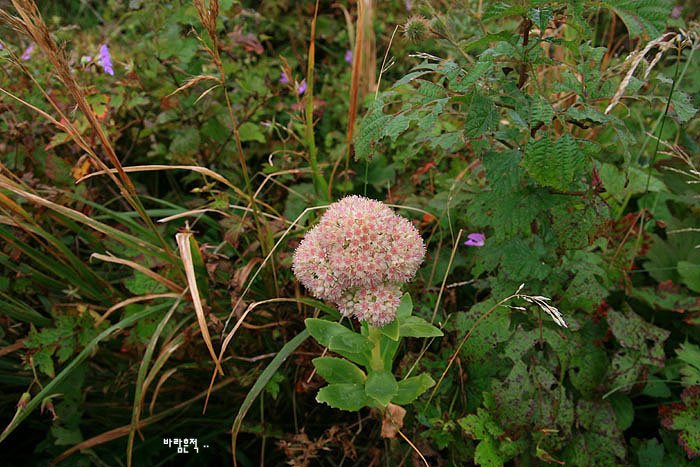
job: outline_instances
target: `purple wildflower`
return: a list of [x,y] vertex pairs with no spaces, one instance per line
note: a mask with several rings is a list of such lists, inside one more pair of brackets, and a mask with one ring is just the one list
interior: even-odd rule
[[672,9],[671,16],[671,17],[675,19],[679,18],[682,14],[684,8],[682,7],[684,6],[676,6]]
[[83,65],[87,64],[92,61],[92,57],[88,55],[83,55],[80,60],[80,63]]
[[344,59],[347,63],[352,64],[353,62],[353,54],[352,50],[348,49],[346,52]]
[[297,91],[299,95],[303,95],[307,88],[307,85],[306,80],[303,80],[299,85]]
[[21,57],[21,59],[25,61],[29,60],[31,56],[35,46],[36,45],[32,44],[28,47],[27,47]]
[[472,233],[468,235],[468,240],[463,243],[468,246],[473,246],[480,247],[484,245],[485,243],[485,235],[481,233]]
[[291,82],[290,81],[285,72],[283,71],[280,78],[279,82],[283,84],[287,84]]
[[405,7],[407,11],[411,11],[413,0],[405,0]]
[[103,44],[100,48],[100,63],[104,70],[104,72],[112,76],[114,75],[113,67],[112,64],[111,59],[107,45]]

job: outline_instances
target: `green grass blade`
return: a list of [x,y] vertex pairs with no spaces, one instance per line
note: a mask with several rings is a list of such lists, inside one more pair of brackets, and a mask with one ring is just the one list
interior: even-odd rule
[[237,435],[247,412],[257,397],[282,364],[310,335],[308,330],[304,330],[290,341],[286,343],[280,351],[268,365],[257,380],[247,395],[242,404],[234,421],[232,428],[232,447],[234,466],[237,465],[236,456],[236,445]]

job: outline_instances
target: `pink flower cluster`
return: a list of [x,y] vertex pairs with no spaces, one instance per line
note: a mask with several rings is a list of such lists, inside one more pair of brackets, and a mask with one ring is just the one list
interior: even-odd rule
[[333,302],[345,316],[354,315],[357,319],[366,321],[372,326],[382,326],[394,320],[401,296],[400,285],[412,279],[423,259],[425,252],[423,241],[418,232],[408,220],[398,215],[382,202],[354,195],[342,199],[330,206],[317,225],[308,232],[295,252],[293,259],[293,269],[296,276],[315,297]]

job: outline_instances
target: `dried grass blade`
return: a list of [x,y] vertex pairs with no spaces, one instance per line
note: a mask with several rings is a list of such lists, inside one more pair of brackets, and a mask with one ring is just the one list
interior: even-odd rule
[[177,233],[176,239],[185,271],[197,318],[202,336],[215,364],[217,371],[223,376],[223,372],[220,363],[213,348],[212,341],[209,332],[196,280],[190,242],[191,233]]
[[95,327],[97,327],[105,320],[115,311],[119,309],[134,303],[162,298],[178,298],[181,294],[173,293],[161,293],[157,294],[150,294],[133,297],[122,301],[114,305],[107,310],[100,318],[96,320]]
[[149,269],[135,262],[128,260],[116,257],[110,254],[109,255],[105,255],[97,253],[93,253],[90,258],[95,258],[104,261],[128,266],[135,270],[143,273],[162,284],[174,292],[179,293],[183,292],[183,287],[180,286],[172,281]]
[[[68,457],[75,452],[93,447],[122,437],[128,435],[130,429],[130,425],[127,425],[108,431],[84,441],[70,448],[51,461],[50,465],[55,465]],[[142,420],[139,422],[138,429],[141,429],[161,420],[180,409],[189,405],[206,396],[207,392],[203,391],[197,395],[171,408]],[[224,380],[212,388],[212,391],[216,391],[234,382],[237,378],[231,377]]]

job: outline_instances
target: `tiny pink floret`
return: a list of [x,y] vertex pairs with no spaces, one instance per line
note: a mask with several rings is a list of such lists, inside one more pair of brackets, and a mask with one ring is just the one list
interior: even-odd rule
[[354,195],[346,197],[331,205],[316,226],[308,232],[295,252],[293,259],[293,269],[296,276],[315,297],[335,303],[344,316],[353,316],[375,327],[383,326],[394,320],[401,296],[400,285],[413,279],[425,255],[425,248],[422,238],[411,222],[395,213],[382,202]]

